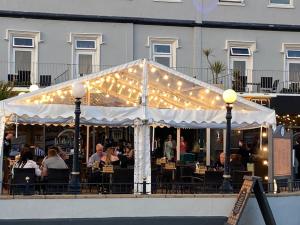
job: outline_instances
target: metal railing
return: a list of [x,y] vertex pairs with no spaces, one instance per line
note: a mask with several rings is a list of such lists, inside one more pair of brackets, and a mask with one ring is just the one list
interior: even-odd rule
[[[149,188],[151,185],[151,193],[154,194],[204,194],[216,194],[220,193],[224,194],[220,188],[221,184],[212,182],[208,183],[204,182],[179,182],[145,183],[95,183],[80,183],[80,192],[75,195],[112,194],[134,194],[134,188],[137,193],[144,194],[148,194]],[[74,195],[74,193],[70,191],[68,183],[26,183],[22,184],[6,184],[5,186],[8,188],[6,192],[3,192],[4,195],[10,195],[13,197],[16,195],[53,195],[70,194]],[[295,180],[293,181],[277,181],[277,183],[263,183],[264,191],[267,193],[285,193],[300,192],[300,180]],[[233,193],[239,193],[242,184],[242,180],[240,183],[232,183],[233,189]]]
[[[209,68],[195,68],[182,66],[171,68],[200,80],[217,86],[224,89],[232,88],[238,92],[243,93],[275,93],[300,94],[300,71],[290,71],[292,72],[275,70],[245,70],[241,71],[235,70],[227,70],[223,71],[217,75],[213,73]],[[39,63],[23,64],[12,62],[8,62],[0,61],[0,68],[1,80],[9,81],[13,82],[16,87],[28,87],[32,84],[37,84],[41,87],[44,87],[63,82],[72,79],[87,75],[91,73],[99,72],[105,69],[113,67],[113,65],[86,65],[55,63]]]

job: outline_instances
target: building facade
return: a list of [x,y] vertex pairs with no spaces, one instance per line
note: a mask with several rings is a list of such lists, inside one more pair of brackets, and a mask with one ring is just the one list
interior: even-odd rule
[[[233,88],[240,93],[260,103],[270,106],[270,98],[278,95],[296,94],[300,93],[300,22],[296,20],[300,9],[300,4],[294,0],[155,0],[116,0],[112,1],[98,0],[77,0],[67,1],[49,0],[41,1],[27,0],[25,5],[23,0],[0,0],[0,62],[1,80],[14,81],[16,87],[26,90],[32,84],[36,84],[42,87],[58,83],[140,58],[149,58],[167,66],[173,67],[184,73],[210,83],[216,83],[223,88]],[[214,75],[202,50],[212,49],[211,61],[220,61],[226,66]]]

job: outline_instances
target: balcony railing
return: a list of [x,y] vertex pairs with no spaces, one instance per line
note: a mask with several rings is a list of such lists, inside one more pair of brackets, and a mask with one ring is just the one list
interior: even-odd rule
[[[290,71],[292,72],[275,70],[247,70],[243,71],[231,70],[227,70],[217,75],[213,74],[210,69],[206,68],[178,67],[173,68],[173,69],[205,82],[212,84],[224,89],[232,88],[233,89],[240,93],[277,93],[300,94],[300,71]],[[32,84],[37,84],[41,87],[44,87],[59,83],[92,73],[98,72],[114,66],[112,65],[86,65],[51,63],[39,63],[23,64],[11,62],[0,62],[0,68],[1,80],[10,81],[14,83],[15,87],[28,87]]]

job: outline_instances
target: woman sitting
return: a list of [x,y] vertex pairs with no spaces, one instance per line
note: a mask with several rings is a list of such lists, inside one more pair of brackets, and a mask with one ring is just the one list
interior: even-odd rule
[[48,176],[48,169],[67,169],[68,167],[65,162],[58,154],[55,148],[50,148],[48,151],[48,156],[43,160],[42,167],[42,175],[44,176]]
[[101,162],[105,165],[118,165],[119,163],[119,159],[117,155],[116,157],[115,149],[111,147],[109,147],[106,152],[106,155],[102,156],[101,158]]
[[33,158],[33,154],[31,150],[30,152],[30,149],[26,147],[24,147],[21,152],[20,158],[15,164],[12,169],[12,174],[14,174],[14,168],[34,168],[35,170],[35,175],[37,176],[41,176],[41,171],[39,167],[36,162],[32,160]]

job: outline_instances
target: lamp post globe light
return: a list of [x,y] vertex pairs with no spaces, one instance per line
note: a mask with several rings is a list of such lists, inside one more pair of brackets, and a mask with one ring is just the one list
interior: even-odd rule
[[83,84],[79,82],[72,84],[72,94],[75,99],[75,126],[74,147],[73,160],[72,169],[70,183],[70,192],[76,194],[80,193],[80,181],[79,162],[79,148],[80,128],[80,116],[81,112],[80,110],[81,98],[86,94],[86,90]]
[[229,193],[233,192],[233,189],[230,182],[231,177],[230,174],[230,164],[231,144],[231,126],[232,112],[231,114],[232,109],[232,105],[237,99],[237,95],[235,91],[231,89],[230,89],[223,91],[223,99],[226,104],[226,111],[227,109],[226,118],[227,123],[226,128],[226,139],[225,158],[224,167],[223,182],[221,187],[221,191],[225,193]]

